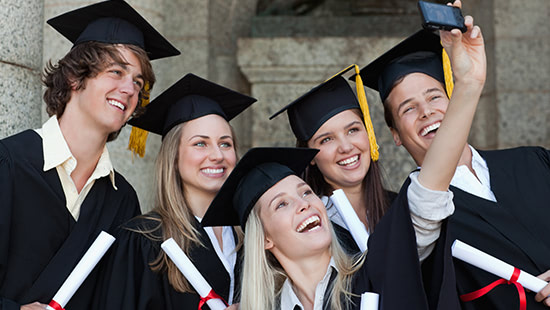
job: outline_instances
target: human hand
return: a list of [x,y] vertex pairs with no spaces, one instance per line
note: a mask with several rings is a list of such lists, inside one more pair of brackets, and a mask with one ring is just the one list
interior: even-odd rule
[[37,302],[34,302],[34,303],[21,306],[20,310],[43,310],[47,308],[47,306],[48,305]]
[[[542,289],[536,294],[535,299],[538,302],[542,302],[545,306],[550,307],[550,297],[549,299],[550,293],[550,283],[549,283]],[[547,282],[550,281],[550,270],[549,270],[538,276],[537,277]]]
[[[458,29],[454,29],[450,31],[440,31],[441,42],[450,58],[455,83],[465,81],[484,85],[486,77],[486,59],[484,42],[480,27],[474,24],[474,18],[469,15],[465,17],[465,23],[467,30],[464,34]],[[460,8],[462,5],[460,0],[456,0],[453,4],[449,3],[447,4]]]
[[239,303],[234,303],[236,304],[233,304],[226,308],[226,310],[238,310],[239,308]]

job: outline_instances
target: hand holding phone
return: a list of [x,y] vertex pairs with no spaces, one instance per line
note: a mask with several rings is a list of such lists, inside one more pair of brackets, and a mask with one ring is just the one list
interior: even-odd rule
[[427,2],[422,0],[418,2],[418,7],[420,11],[422,19],[422,25],[425,29],[432,30],[436,30],[440,29],[449,31],[453,29],[460,29],[463,33],[467,31],[467,28],[464,23],[464,18],[460,9],[461,8],[440,4]]

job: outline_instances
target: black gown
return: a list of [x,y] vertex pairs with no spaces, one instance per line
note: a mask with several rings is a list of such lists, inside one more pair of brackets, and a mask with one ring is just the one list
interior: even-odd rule
[[[190,293],[183,293],[175,291],[169,282],[166,273],[158,273],[151,270],[149,263],[154,261],[162,250],[160,246],[163,241],[161,229],[155,231],[154,236],[159,241],[154,241],[142,234],[127,229],[150,229],[157,226],[158,222],[154,220],[138,217],[133,219],[123,227],[117,237],[117,243],[113,254],[110,258],[109,269],[104,276],[99,309],[111,310],[180,309],[197,309],[200,298],[196,292]],[[206,247],[194,246],[187,255],[211,286],[215,292],[227,301],[230,288],[230,276],[217,255],[213,246],[205,230],[204,230],[196,220],[195,227],[200,231],[200,239]],[[241,266],[239,251],[234,271],[235,279],[234,296],[239,292],[240,266]],[[157,213],[148,213],[149,216],[158,217]],[[203,309],[210,309],[206,304]]]
[[[52,298],[77,263],[98,235],[103,230],[112,234],[114,229],[129,219],[139,214],[139,204],[135,191],[120,174],[116,173],[115,182],[118,190],[114,190],[109,176],[97,179],[82,204],[79,218],[76,222],[66,207],[65,196],[56,169],[43,172],[44,163],[41,137],[32,130],[28,130],[0,141],[0,294],[0,310],[19,309],[20,305],[36,301],[48,304]],[[66,306],[66,310],[75,309],[89,309],[98,274],[104,266],[105,258],[97,266]]]
[[[479,151],[480,155],[486,160],[490,175],[490,186],[497,200],[496,203],[470,194],[455,187],[450,187],[454,194],[455,212],[449,219],[450,232],[453,237],[471,245],[529,273],[536,276],[550,269],[550,154],[546,149],[535,147],[523,147],[506,150],[488,151]],[[514,285],[500,285],[485,296],[473,301],[463,303],[463,309],[519,309],[518,293]],[[461,261],[455,259],[457,286],[460,294],[469,293],[485,286],[499,278]],[[527,309],[548,309],[534,300],[534,293],[527,293]]]
[[[443,223],[440,236],[431,255],[420,266],[416,243],[416,236],[411,220],[407,197],[407,190],[411,179],[407,179],[396,198],[369,238],[367,256],[364,265],[354,276],[352,287],[353,293],[359,295],[365,292],[374,292],[380,295],[379,305],[380,309],[388,310],[413,309],[443,309],[447,310],[460,309],[455,283],[455,278],[450,248],[451,241],[448,236],[446,219]],[[353,298],[355,309],[359,309],[360,297]]]

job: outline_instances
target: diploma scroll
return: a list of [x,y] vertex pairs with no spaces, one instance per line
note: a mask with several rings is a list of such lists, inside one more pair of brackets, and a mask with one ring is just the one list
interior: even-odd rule
[[333,195],[330,197],[344,221],[361,252],[365,252],[367,249],[367,243],[369,235],[364,225],[360,220],[352,206],[346,196],[343,190],[340,189],[333,191]]
[[[509,280],[513,275],[515,267],[512,266],[492,256],[458,240],[454,240],[452,247],[452,255],[457,258],[506,280]],[[520,271],[520,272],[517,282],[527,289],[537,293],[549,283],[532,275],[531,275],[524,271]]]
[[379,294],[371,292],[366,292],[362,294],[361,295],[361,303],[360,310],[378,310],[379,308]]
[[55,295],[50,303],[47,307],[48,310],[59,310],[63,309],[74,294],[113,243],[116,239],[106,232],[102,231],[98,236],[67,278]]
[[198,270],[179,246],[172,238],[162,242],[161,247],[175,264],[189,282],[201,297],[208,305],[213,310],[222,310],[227,308],[227,306],[223,300],[219,298],[211,298],[212,294],[212,287],[207,282]]

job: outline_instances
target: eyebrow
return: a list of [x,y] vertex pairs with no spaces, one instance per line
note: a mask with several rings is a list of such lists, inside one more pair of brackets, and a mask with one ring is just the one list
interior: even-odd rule
[[207,139],[211,139],[210,138],[209,136],[201,135],[195,135],[191,137],[187,140],[189,141],[195,138]]
[[[435,92],[439,92],[443,93],[442,90],[436,87],[432,87],[434,88],[430,88],[423,92],[422,95],[426,95]],[[399,113],[403,106],[404,106],[408,103],[413,100],[412,96],[411,98],[409,98],[400,103],[397,109],[397,113]]]
[[286,194],[285,192],[281,192],[279,193],[272,198],[269,203],[268,206],[271,206],[274,201],[281,196],[282,196]]

